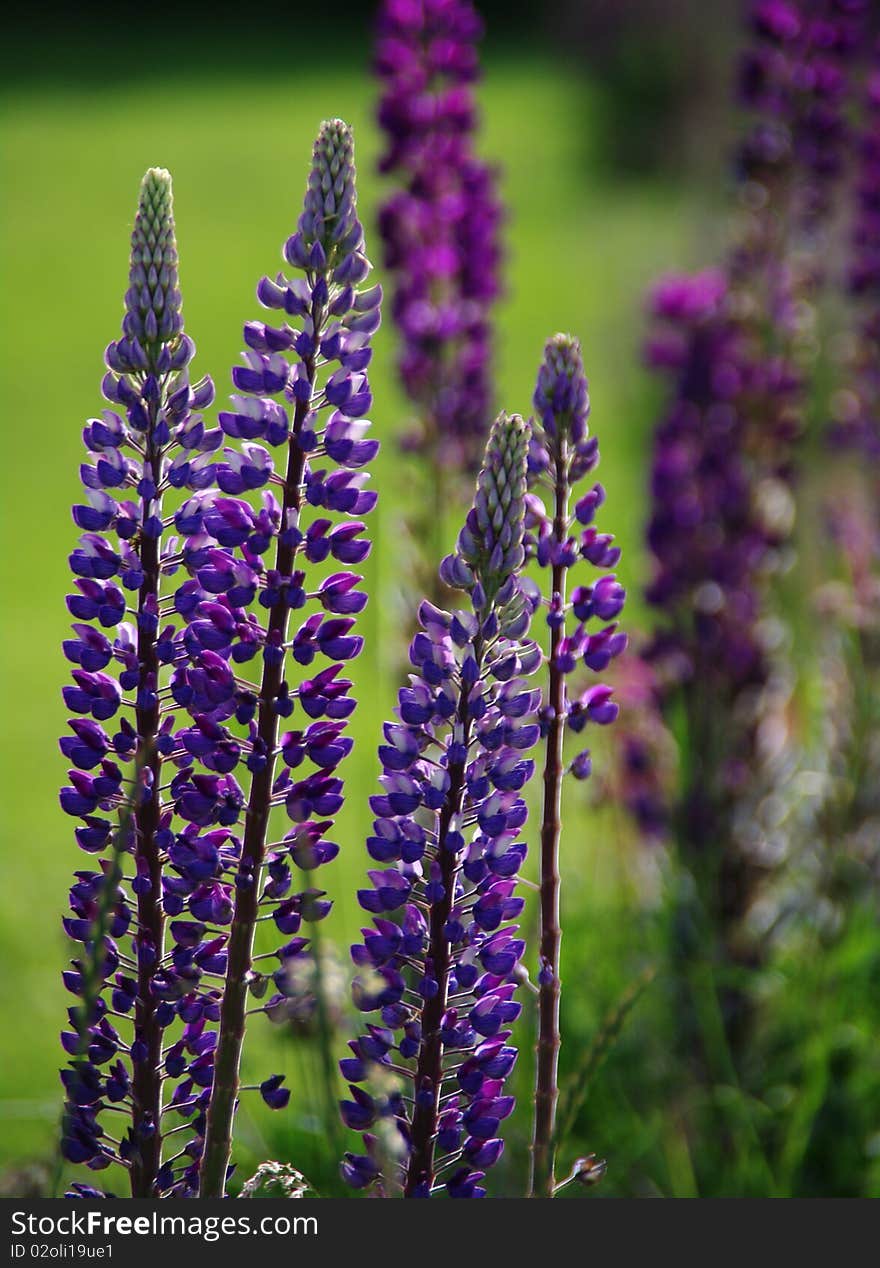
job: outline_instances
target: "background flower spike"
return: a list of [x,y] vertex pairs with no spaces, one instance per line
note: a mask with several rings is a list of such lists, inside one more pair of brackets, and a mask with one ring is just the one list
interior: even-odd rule
[[463,503],[481,459],[495,406],[493,310],[500,292],[502,211],[496,169],[482,161],[476,149],[479,120],[474,91],[480,76],[479,46],[484,24],[471,0],[436,0],[415,4],[381,0],[376,17],[374,66],[381,86],[377,117],[385,142],[378,169],[390,179],[377,217],[385,270],[391,286],[390,310],[398,335],[397,374],[412,411],[400,439],[413,492],[400,502],[406,518],[407,556],[398,576],[414,578],[401,597],[402,609],[410,612],[423,594],[445,603],[435,564],[446,546],[449,509]]

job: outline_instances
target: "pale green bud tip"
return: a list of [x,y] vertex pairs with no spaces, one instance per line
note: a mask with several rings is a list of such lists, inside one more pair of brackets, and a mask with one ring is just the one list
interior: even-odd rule
[[[333,119],[322,123],[315,142],[312,166],[308,180],[304,208],[298,224],[298,233],[288,242],[285,252],[289,263],[319,271],[337,266],[349,257],[363,251],[363,231],[357,216],[356,176],[352,130],[343,120]],[[349,264],[349,276],[344,277],[346,282],[360,282],[370,267]]]
[[493,424],[488,441],[482,468],[478,477],[475,507],[481,516],[485,509],[507,508],[524,495],[526,478],[526,465],[531,426],[519,415],[508,415],[502,412]]
[[350,161],[353,157],[354,145],[352,130],[349,125],[340,119],[324,120],[320,127],[315,145],[315,157],[323,156],[330,162],[337,161],[342,162],[347,157]]
[[325,200],[329,194],[337,204],[342,198],[346,187],[350,187],[350,197],[354,197],[354,139],[350,127],[340,118],[322,122],[315,142],[313,156],[313,166],[309,184],[314,193],[319,192]]
[[146,197],[152,200],[161,197],[167,198],[170,203],[172,192],[172,177],[166,168],[152,167],[146,171],[141,184],[141,194],[142,198]]
[[173,211],[172,178],[166,169],[155,167],[147,170],[141,182],[136,216],[132,233],[129,284],[125,299],[126,311],[123,327],[125,335],[131,340],[135,340],[142,350],[176,342],[182,331],[181,301],[177,269],[178,260]]
[[521,416],[517,414],[511,415],[501,412],[493,423],[487,444],[484,470],[491,472],[499,458],[504,463],[517,463],[523,461],[527,450],[530,433],[529,423]]
[[569,379],[584,375],[583,357],[579,340],[571,334],[558,333],[549,339],[545,347],[545,361],[556,373]]
[[167,170],[160,168],[150,168],[145,174],[141,183],[137,216],[135,229],[139,228],[154,241],[161,237],[174,237],[172,177]]
[[581,361],[581,348],[580,341],[570,333],[559,332],[550,337],[547,341],[545,349],[547,357],[558,354]]
[[167,170],[160,168],[149,168],[141,182],[133,235],[133,248],[148,248],[138,262],[160,265],[171,262],[167,258],[168,250],[174,251],[176,264],[176,248],[173,211],[172,177]]
[[530,426],[521,416],[501,413],[492,426],[482,467],[478,477],[474,504],[459,538],[458,553],[480,579],[487,594],[496,591],[523,563],[524,506]]

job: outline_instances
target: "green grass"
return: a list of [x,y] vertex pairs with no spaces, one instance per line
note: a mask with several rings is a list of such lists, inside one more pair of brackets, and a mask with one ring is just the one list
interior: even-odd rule
[[[222,401],[239,348],[242,321],[255,314],[254,283],[279,265],[279,248],[296,219],[315,127],[326,115],[341,114],[356,127],[364,220],[370,232],[380,191],[373,170],[378,139],[372,121],[373,85],[363,72],[310,68],[252,77],[244,72],[125,85],[19,88],[3,102],[3,173],[7,196],[2,214],[4,461],[2,467],[2,640],[0,964],[0,1165],[17,1164],[50,1151],[59,1106],[58,1035],[67,1002],[58,977],[69,952],[59,926],[71,872],[83,864],[56,798],[65,769],[56,744],[66,721],[59,694],[68,672],[58,647],[66,629],[67,554],[75,537],[68,507],[77,495],[82,422],[101,407],[102,348],[118,331],[130,226],[140,176],[148,165],[166,165],[173,172],[186,323],[198,346],[196,370],[214,375]],[[483,97],[486,155],[503,163],[507,206],[508,284],[498,323],[499,403],[526,412],[544,337],[558,329],[574,330],[583,340],[608,499],[602,526],[618,534],[626,550],[621,572],[634,594],[641,579],[647,432],[646,385],[638,364],[641,293],[653,275],[687,260],[697,201],[685,191],[646,183],[613,184],[598,174],[589,85],[549,61],[521,59],[490,64]],[[375,784],[378,726],[393,704],[401,498],[412,476],[395,452],[394,436],[406,422],[407,407],[393,383],[393,332],[386,326],[376,342],[374,425],[386,445],[374,475],[382,500],[375,519],[367,650],[358,667],[362,703],[354,721],[357,749],[346,770],[349,800],[338,830],[344,851],[325,877],[337,905],[329,930],[341,945],[359,926],[353,893],[366,865],[367,797]],[[612,818],[590,819],[577,806],[566,838],[566,971],[570,987],[571,1063],[625,991],[631,970],[648,947],[636,897],[636,861]],[[283,1147],[292,1122],[301,1150],[321,1127],[310,1120],[302,1073],[287,1127],[256,1109],[242,1115],[242,1149],[256,1157]],[[250,1033],[248,1067],[294,1069],[292,1050],[258,1020]],[[631,1114],[620,1186],[646,1149],[663,1152],[664,1125]],[[606,1124],[590,1119],[590,1147],[611,1150]],[[449,507],[450,539],[460,508]]]

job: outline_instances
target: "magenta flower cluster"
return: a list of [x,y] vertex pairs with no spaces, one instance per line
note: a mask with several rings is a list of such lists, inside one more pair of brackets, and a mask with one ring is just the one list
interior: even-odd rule
[[490,311],[498,292],[500,206],[492,171],[474,155],[473,140],[477,119],[472,87],[479,74],[477,47],[483,26],[470,0],[383,0],[377,20],[376,68],[383,86],[378,118],[387,139],[380,169],[394,177],[397,186],[381,208],[379,223],[386,267],[393,283],[391,313],[401,335],[400,378],[418,414],[407,440],[408,446],[433,455],[438,464],[456,470],[477,468],[492,410]]
[[[751,7],[752,41],[742,60],[739,95],[754,115],[738,155],[741,184],[756,203],[747,213],[722,269],[663,279],[652,291],[649,308],[656,324],[647,346],[648,363],[670,379],[671,393],[655,433],[648,542],[655,568],[646,594],[657,612],[654,654],[667,681],[714,680],[719,690],[735,693],[766,675],[760,625],[763,578],[774,567],[791,531],[789,487],[796,471],[796,445],[804,426],[804,367],[797,348],[821,278],[820,246],[845,158],[852,79],[849,67],[865,22],[864,0],[760,0]],[[800,245],[798,263],[785,231]]]
[[849,125],[847,116],[851,87],[848,69],[863,40],[870,0],[757,0],[749,6],[752,42],[743,55],[739,75],[739,101],[755,113],[755,119],[740,146],[738,156],[740,175],[745,179],[774,183],[794,165],[799,169],[799,183],[792,203],[794,218],[813,225],[829,213],[835,185],[845,166]]

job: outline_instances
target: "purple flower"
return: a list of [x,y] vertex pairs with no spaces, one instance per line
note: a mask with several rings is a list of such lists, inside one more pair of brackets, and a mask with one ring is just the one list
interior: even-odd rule
[[[757,720],[768,706],[774,661],[766,638],[773,608],[772,579],[790,553],[794,516],[794,483],[809,399],[811,362],[803,353],[830,252],[829,229],[836,195],[851,147],[848,120],[852,58],[859,45],[869,7],[863,0],[759,0],[751,6],[751,37],[742,61],[739,96],[752,115],[736,157],[742,210],[721,270],[662,282],[650,300],[655,320],[647,359],[668,378],[669,392],[654,433],[648,542],[653,568],[646,596],[653,613],[651,641],[645,653],[658,678],[660,707],[681,736],[685,751],[680,784],[663,818],[675,823],[678,848],[698,883],[694,898],[724,953],[741,970],[746,941],[741,922],[753,899],[758,870],[744,859],[735,826],[737,799],[759,760]],[[640,820],[657,823],[657,803],[639,798],[645,782],[637,776],[632,800]],[[728,1008],[728,1036],[733,1054],[745,1027],[735,1025],[745,994]],[[637,773],[646,746],[636,742],[623,755]],[[761,951],[753,944],[748,951],[749,968],[759,962]],[[682,1030],[687,1045],[695,1022],[685,1019]]]
[[401,336],[400,372],[404,387],[419,412],[417,429],[407,437],[407,446],[431,455],[438,469],[473,470],[479,461],[492,407],[490,310],[498,291],[500,209],[493,174],[472,152],[476,118],[472,87],[479,74],[477,43],[482,33],[482,23],[469,0],[383,0],[378,16],[375,65],[383,86],[378,118],[388,142],[379,167],[396,178],[398,186],[382,206],[379,222],[386,264],[395,284],[391,310]]
[[[256,922],[271,917],[288,942],[278,952],[280,980],[290,976],[296,959],[309,959],[309,938],[298,936],[301,926],[324,918],[331,904],[311,889],[296,892],[291,867],[308,873],[335,856],[338,847],[327,837],[344,798],[337,770],[353,748],[344,728],[355,703],[339,670],[360,653],[363,642],[354,621],[367,602],[360,576],[347,568],[364,560],[371,549],[361,517],[375,504],[364,470],[379,446],[368,435],[370,340],[380,321],[381,287],[367,285],[370,269],[357,212],[352,135],[337,119],[321,125],[301,216],[282,253],[290,271],[260,281],[257,297],[275,323],[247,322],[243,363],[234,369],[232,407],[219,417],[230,446],[215,454],[214,474],[175,516],[188,578],[178,590],[177,607],[186,618],[185,656],[176,661],[170,688],[175,699],[192,713],[192,724],[178,733],[174,742],[207,772],[194,774],[186,766],[172,784],[180,816],[190,823],[172,856],[175,871],[164,902],[206,923],[230,927],[216,1058],[217,1075],[207,1100],[200,1195],[221,1196],[225,1190]],[[295,830],[269,849],[268,823],[272,806],[283,806]],[[260,1086],[265,1101],[280,1109],[289,1094],[270,1078]],[[346,569],[312,571],[331,557]],[[260,489],[259,502],[239,497]],[[275,996],[263,1007],[277,1012]]]
[[[581,493],[577,487],[598,464],[598,444],[588,433],[589,394],[578,341],[561,333],[547,342],[533,397],[537,418],[529,455],[532,488],[527,509],[527,551],[549,575],[544,589],[534,594],[533,603],[544,607],[549,628],[548,685],[540,713],[544,747],[544,804],[541,830],[539,1024],[532,1182],[531,1191],[536,1196],[554,1196],[554,1146],[560,994],[559,859],[562,783],[567,768],[578,781],[590,777],[592,766],[588,749],[576,755],[566,769],[563,757],[565,731],[578,735],[587,723],[607,725],[619,712],[610,687],[600,683],[590,684],[578,699],[572,699],[566,680],[579,669],[601,673],[626,647],[626,635],[619,631],[615,620],[623,608],[626,593],[613,574],[589,577],[595,567],[595,529],[581,535],[580,526],[591,525],[606,496],[601,484]],[[568,574],[573,569],[575,578],[586,578],[568,595]],[[605,542],[605,552],[612,552],[610,536]]]
[[263,1099],[270,1108],[277,1109],[285,1108],[290,1101],[290,1090],[282,1087],[284,1075],[274,1075],[262,1082],[260,1086],[260,1092]]
[[[207,429],[199,411],[214,398],[210,379],[192,384],[187,370],[195,348],[183,331],[170,175],[152,168],[143,179],[133,233],[122,337],[107,348],[103,391],[109,407],[87,424],[83,436],[88,454],[80,472],[86,495],[72,516],[84,533],[70,558],[77,592],[67,598],[76,623],[63,651],[75,668],[63,695],[74,717],[60,747],[73,767],[60,799],[64,811],[83,821],[75,835],[82,850],[96,857],[97,869],[76,872],[65,930],[83,949],[64,982],[79,1002],[69,1011],[74,1030],[61,1037],[74,1062],[62,1075],[67,1098],[62,1148],[66,1159],[98,1169],[116,1160],[129,1167],[132,1196],[152,1198],[189,1191],[188,1170],[199,1149],[200,1118],[193,1118],[191,1154],[176,1166],[162,1164],[162,1139],[165,1128],[160,1071],[165,1035],[178,1019],[177,999],[197,988],[213,966],[199,962],[194,950],[182,966],[167,947],[161,876],[172,808],[163,791],[174,749],[174,706],[163,697],[160,672],[183,653],[177,624],[159,617],[179,562],[175,540],[167,536],[163,498],[170,487],[198,487],[220,435]],[[114,1145],[104,1133],[100,1111],[110,1101],[128,1118],[114,1114]],[[114,1011],[133,1016],[117,1030],[106,1014],[109,999]],[[121,849],[130,884],[123,886],[116,851]],[[96,964],[97,982],[89,987],[88,965]],[[184,780],[188,756],[176,761]]]
[[[749,419],[743,407],[761,391],[772,410],[790,405],[795,384],[767,385],[769,365],[756,359],[748,335],[728,312],[729,291],[716,295],[711,308],[692,303],[669,305],[662,301],[671,284],[666,280],[654,303],[662,324],[649,352],[657,365],[656,344],[665,345],[664,367],[677,377],[677,391],[655,434],[648,541],[654,561],[654,574],[647,593],[649,603],[668,616],[656,638],[653,658],[667,662],[666,677],[688,678],[706,674],[739,688],[763,674],[763,655],[756,626],[760,608],[755,584],[760,565],[773,545],[757,515],[753,467],[747,452]],[[687,278],[676,282],[680,292],[687,290]],[[693,284],[702,291],[704,278],[698,275]],[[674,342],[678,349],[674,359],[670,353]]]
[[[723,718],[743,691],[760,689],[769,671],[761,628],[767,581],[791,535],[793,508],[791,489],[808,385],[796,355],[796,346],[820,284],[822,239],[848,140],[845,120],[851,84],[849,64],[865,19],[866,5],[859,0],[845,6],[818,0],[762,0],[752,6],[752,39],[742,61],[740,96],[754,117],[739,153],[739,178],[762,197],[732,243],[722,269],[662,280],[654,289],[649,304],[656,323],[647,347],[647,360],[671,381],[671,395],[655,431],[648,543],[655,567],[646,595],[657,615],[649,656],[670,691],[692,683],[716,700],[715,717]],[[704,838],[711,830],[700,812],[693,831]]]
[[[508,922],[522,910],[512,885],[526,850],[518,835],[527,815],[520,791],[533,768],[525,753],[537,738],[537,695],[524,681],[540,664],[539,650],[527,639],[528,605],[520,589],[528,428],[521,418],[501,415],[493,427],[473,506],[453,555],[443,562],[442,576],[470,596],[467,609],[449,612],[424,601],[409,656],[415,673],[399,695],[398,719],[384,727],[382,791],[370,800],[375,819],[367,850],[381,866],[369,872],[371,886],[359,892],[359,902],[374,919],[351,954],[359,971],[354,984],[354,1003],[365,1014],[378,1013],[340,1065],[353,1097],[341,1106],[345,1123],[365,1134],[366,1155],[347,1154],[341,1173],[353,1188],[379,1183],[385,1192],[400,1185],[407,1197],[426,1197],[444,1185],[437,1172],[460,1157],[460,1165],[445,1182],[451,1196],[482,1196],[477,1182],[502,1151],[498,1128],[513,1106],[501,1090],[517,1054],[506,1042],[520,1006],[512,996],[523,945]],[[392,1066],[410,1082],[411,1101],[389,1080]]]
[[848,137],[847,112],[850,87],[849,64],[863,40],[869,0],[756,0],[751,7],[752,41],[742,56],[739,77],[739,100],[756,115],[738,150],[738,167],[741,178],[774,187],[798,169],[798,180],[789,214],[814,227],[829,213],[835,181],[843,171]]

